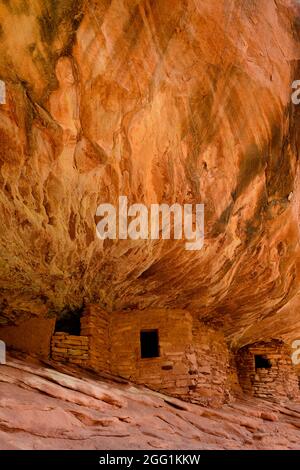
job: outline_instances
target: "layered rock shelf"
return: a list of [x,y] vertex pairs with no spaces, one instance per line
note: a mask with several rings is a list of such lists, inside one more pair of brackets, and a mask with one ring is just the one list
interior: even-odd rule
[[280,405],[253,398],[238,400],[220,409],[188,403],[127,383],[122,384],[110,379],[101,379],[68,366],[59,366],[54,362],[45,367],[40,363],[22,359],[9,358],[7,365],[0,367],[0,449],[72,449],[106,450],[111,449],[146,449],[150,450],[185,449],[212,450],[299,449],[300,437],[300,403]]

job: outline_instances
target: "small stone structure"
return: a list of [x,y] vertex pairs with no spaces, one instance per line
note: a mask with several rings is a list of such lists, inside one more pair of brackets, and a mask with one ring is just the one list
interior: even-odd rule
[[55,318],[33,318],[14,326],[0,327],[0,338],[9,349],[15,349],[48,359],[51,348],[51,356],[53,360],[75,364],[99,373],[106,373],[119,376],[163,393],[200,404],[219,405],[234,396],[241,396],[243,392],[255,397],[274,401],[299,398],[299,388],[297,372],[300,376],[300,369],[292,364],[290,348],[282,341],[277,339],[245,346],[235,354],[228,347],[222,333],[204,324],[185,310],[177,309],[156,309],[113,312],[108,313],[96,305],[88,305],[82,315],[65,317],[56,322],[56,329],[65,330],[54,333]]
[[59,361],[68,361],[96,371],[107,372],[148,386],[152,389],[177,397],[199,403],[219,404],[224,402],[229,392],[228,375],[229,355],[225,339],[221,333],[203,325],[184,310],[151,310],[107,313],[95,305],[88,305],[81,320],[81,336],[76,336],[58,332],[52,338],[52,358]]
[[293,399],[299,396],[298,379],[291,360],[291,353],[290,349],[283,341],[277,340],[272,340],[269,342],[261,342],[246,346],[239,350],[236,359],[238,374],[240,383],[244,392],[255,397],[276,401],[283,399]]

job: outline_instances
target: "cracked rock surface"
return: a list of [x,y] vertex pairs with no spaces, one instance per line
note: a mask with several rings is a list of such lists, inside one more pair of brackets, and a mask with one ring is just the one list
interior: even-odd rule
[[300,449],[300,403],[273,404],[256,399],[237,400],[218,409],[206,408],[174,399],[128,383],[119,383],[110,379],[100,379],[70,367],[57,366],[59,371],[32,360],[26,361],[10,357],[6,366],[0,366],[0,449],[115,449],[281,449]]

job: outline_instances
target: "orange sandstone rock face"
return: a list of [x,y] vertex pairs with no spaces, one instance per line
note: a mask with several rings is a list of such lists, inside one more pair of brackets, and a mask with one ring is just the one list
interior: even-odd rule
[[[167,0],[131,2],[125,0],[108,2],[94,0],[90,2],[38,0],[34,2],[3,2],[0,6],[0,78],[5,81],[7,94],[6,104],[0,106],[0,212],[1,216],[0,251],[1,324],[15,323],[28,318],[80,307],[84,299],[96,303],[109,310],[156,308],[183,308],[222,329],[236,347],[280,334],[289,341],[300,334],[299,293],[299,211],[300,190],[297,146],[299,139],[299,110],[291,103],[292,81],[300,79],[298,14],[291,0],[265,0],[258,2],[207,0],[196,2],[188,0]],[[97,205],[107,202],[116,204],[119,195],[127,195],[130,203],[205,203],[205,247],[198,252],[186,252],[183,240],[125,240],[101,242],[96,238],[95,217]]]

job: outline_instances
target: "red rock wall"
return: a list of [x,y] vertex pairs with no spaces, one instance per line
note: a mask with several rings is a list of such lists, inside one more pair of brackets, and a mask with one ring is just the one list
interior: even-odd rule
[[49,358],[51,338],[53,334],[55,325],[55,319],[34,318],[23,322],[17,326],[3,327],[0,328],[0,339],[6,343],[7,347],[26,352],[47,358]]

